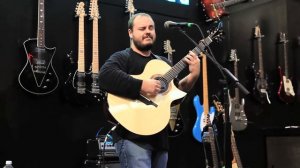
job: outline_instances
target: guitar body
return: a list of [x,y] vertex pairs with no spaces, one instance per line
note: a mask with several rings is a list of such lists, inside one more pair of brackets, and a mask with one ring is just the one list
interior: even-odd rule
[[236,131],[241,131],[246,129],[248,124],[247,122],[247,118],[244,109],[245,100],[243,99],[242,98],[241,103],[238,102],[240,101],[235,98],[231,100],[230,109],[230,121],[232,125],[232,129]]
[[[180,90],[174,85],[172,80],[167,87],[168,87],[166,91],[162,93],[160,93],[154,97],[146,97],[159,106],[152,105],[147,105],[143,102],[139,100],[134,100],[122,97],[117,96],[112,94],[108,94],[107,100],[109,105],[109,111],[116,121],[120,123],[124,127],[130,131],[136,134],[143,135],[151,135],[157,133],[162,130],[166,127],[169,121],[170,117],[170,107],[173,100],[177,100],[185,96],[187,94]],[[164,74],[172,68],[168,64],[161,60],[150,60],[145,67],[144,72],[139,75],[131,75],[137,79],[144,79],[155,78]]]
[[27,60],[26,64],[18,76],[18,80],[21,87],[25,90],[33,94],[40,95],[47,94],[53,92],[57,88],[59,83],[59,79],[52,65],[52,59],[55,53],[56,49],[55,47],[53,48],[41,47],[37,47],[37,39],[29,39],[24,41],[23,45],[25,49]]
[[183,133],[184,125],[183,120],[180,111],[180,105],[181,99],[177,100],[179,101],[173,101],[171,104],[171,114],[169,123],[168,132],[169,137],[176,137]]
[[253,91],[254,96],[256,100],[257,100],[262,104],[270,103],[268,102],[269,98],[268,96],[269,94],[267,88],[268,88],[268,84],[267,79],[262,78],[258,78],[258,76],[255,80]]
[[214,107],[210,107],[209,114],[206,115],[204,112],[204,108],[200,103],[200,99],[198,95],[196,95],[193,100],[193,103],[196,110],[197,115],[196,119],[192,132],[194,137],[197,141],[202,142],[202,133],[205,126],[207,125],[208,121],[213,121],[215,113],[215,109]]
[[280,66],[277,68],[279,69],[280,81],[280,85],[277,93],[280,99],[281,100],[286,103],[292,103],[295,99],[295,94],[291,80],[286,77],[283,73]]
[[205,10],[207,17],[208,17],[213,20],[218,20],[221,16],[225,14],[225,7],[220,7],[212,5],[214,4],[221,3],[225,1],[223,0],[201,0],[201,3],[203,7]]

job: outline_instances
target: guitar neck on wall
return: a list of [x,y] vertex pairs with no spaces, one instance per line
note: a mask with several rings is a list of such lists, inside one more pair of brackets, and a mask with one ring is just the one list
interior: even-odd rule
[[257,41],[258,57],[258,69],[254,69],[255,73],[255,82],[254,86],[253,91],[254,98],[258,100],[260,103],[264,104],[266,103],[271,104],[271,102],[269,98],[269,91],[267,78],[265,76],[264,70],[264,66],[262,52],[262,39],[263,35],[261,33],[260,27],[256,25],[254,33],[254,37]]
[[59,79],[52,65],[52,60],[55,53],[56,49],[55,47],[51,48],[47,48],[45,45],[45,5],[44,0],[38,0],[38,19],[37,38],[30,39],[26,40],[23,44],[26,54],[27,60],[26,64],[20,73],[18,77],[18,81],[21,87],[28,92],[37,95],[42,95],[47,94],[53,92],[57,88],[59,83]]
[[229,6],[246,1],[248,0],[226,0],[228,1],[220,0],[201,0],[201,3],[205,12],[206,12],[207,17],[208,17],[207,21],[215,21],[220,19],[220,17],[228,13],[225,11],[225,7]]
[[[85,75],[85,51],[84,32],[84,19],[86,15],[84,6],[85,6],[84,2],[80,2],[78,3],[77,4],[76,11],[76,15],[75,16],[79,18],[79,22],[78,27],[79,25],[78,32],[78,53],[77,70],[75,74],[76,76],[73,77],[73,83],[77,89],[77,93],[81,94],[85,94],[86,92]],[[74,81],[77,80],[77,82]]]
[[288,62],[287,51],[287,45],[288,41],[286,38],[286,34],[282,32],[280,32],[279,35],[279,44],[282,44],[278,46],[280,50],[282,46],[283,56],[283,69],[280,65],[278,68],[280,77],[280,83],[279,88],[277,93],[279,97],[282,101],[286,103],[290,103],[294,101],[295,93],[293,87],[292,82],[289,78]]
[[[172,102],[171,107],[171,114],[169,122],[169,137],[176,137],[182,133],[184,127],[182,117],[180,112],[180,108],[181,100],[177,101]],[[164,53],[167,53],[168,57],[168,61],[169,60],[172,65],[173,63],[173,52],[175,52],[171,45],[171,41],[169,40],[165,40],[164,43]]]
[[[247,123],[247,119],[244,108],[245,102],[244,98],[243,100],[242,98],[240,102],[239,89],[240,88],[235,88],[235,97],[230,99],[230,120],[232,125],[232,129],[236,131],[240,131],[246,129],[248,124]],[[230,61],[234,62],[234,74],[237,78],[238,76],[238,63],[239,59],[237,58],[237,54],[235,49],[232,49],[231,51],[230,58],[229,62]]]
[[98,80],[99,72],[99,50],[98,27],[98,20],[100,17],[99,13],[98,0],[91,0],[90,5],[90,20],[92,20],[93,24],[93,29],[92,34],[93,32],[92,43],[92,58],[91,71],[91,75],[92,79],[91,88],[90,92],[96,97],[101,94],[100,88],[99,85],[99,78]]
[[[126,7],[125,5],[126,10],[125,13],[129,13],[129,18],[130,20],[136,11],[135,6],[134,8],[133,0],[126,0]],[[130,46],[132,42],[132,39],[130,39]]]

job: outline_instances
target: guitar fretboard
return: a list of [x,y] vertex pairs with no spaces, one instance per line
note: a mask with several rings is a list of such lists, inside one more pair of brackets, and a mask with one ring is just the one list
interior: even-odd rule
[[79,36],[78,43],[78,72],[85,72],[85,55],[84,38],[84,16],[79,16],[79,23],[78,38]]
[[38,22],[37,39],[37,46],[40,47],[44,47],[45,45],[45,21],[44,8],[45,10],[44,4],[44,0],[39,0],[38,9]]
[[93,58],[92,63],[92,73],[98,73],[99,71],[99,59],[98,61],[99,57],[98,36],[98,21],[97,19],[93,19],[93,51],[92,51],[93,53],[92,60]]
[[235,4],[238,3],[245,1],[247,0],[228,0],[230,1],[218,2],[220,3],[215,3],[214,6],[219,8],[222,7],[230,6]]

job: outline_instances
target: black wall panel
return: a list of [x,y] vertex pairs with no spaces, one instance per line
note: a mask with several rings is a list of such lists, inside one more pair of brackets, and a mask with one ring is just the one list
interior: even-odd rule
[[[68,86],[63,85],[70,71],[69,61],[66,56],[72,51],[75,58],[77,54],[78,26],[78,18],[75,18],[75,9],[77,1],[65,1],[53,0],[45,1],[46,23],[46,31],[45,38],[47,47],[56,47],[57,51],[53,59],[53,66],[58,74],[60,81],[59,87],[51,94],[40,96],[32,95],[23,90],[18,83],[17,77],[26,62],[26,58],[23,43],[27,38],[36,38],[37,22],[37,0],[17,1],[1,0],[0,5],[0,31],[2,39],[0,43],[1,55],[0,75],[1,79],[0,86],[0,130],[1,134],[0,149],[0,166],[11,158],[15,167],[68,167],[73,168],[82,167],[86,158],[86,140],[94,138],[99,130],[103,128],[99,133],[105,133],[112,126],[107,123],[102,111],[102,103],[91,101],[90,97],[68,94]],[[210,46],[217,60],[228,69],[232,70],[232,63],[228,62],[230,49],[235,48],[240,59],[239,66],[239,81],[253,91],[248,85],[253,79],[248,75],[247,70],[255,60],[255,44],[253,38],[253,28],[259,23],[263,35],[263,53],[266,73],[270,75],[271,105],[261,105],[254,100],[252,96],[247,96],[245,109],[249,122],[248,128],[244,131],[236,132],[237,144],[239,148],[244,167],[260,168],[266,166],[265,137],[263,130],[291,125],[299,125],[300,117],[298,112],[300,99],[295,103],[286,105],[277,98],[277,91],[279,83],[277,68],[278,64],[277,41],[277,36],[280,31],[288,32],[289,41],[289,56],[290,66],[295,86],[299,85],[299,56],[300,51],[297,39],[299,35],[299,18],[297,20],[299,1],[269,0],[261,0],[237,4],[227,8],[230,15],[222,17],[221,21],[224,25],[225,39],[219,43],[213,42]],[[211,22],[205,22],[204,12],[198,0],[191,0],[191,6],[181,6],[173,3],[148,0],[136,0],[134,4],[138,12],[146,12],[151,14],[155,21],[158,38],[152,52],[163,55],[163,40],[171,39],[172,46],[176,51],[173,56],[176,63],[189,51],[195,47],[183,34],[176,30],[167,30],[162,26],[166,20],[193,22],[198,24],[207,36],[206,30],[215,25]],[[129,40],[127,32],[127,22],[129,17],[125,10],[125,0],[99,0],[99,10],[101,18],[99,22],[99,61],[100,67],[113,52],[129,47]],[[192,102],[193,97],[197,94],[202,95],[202,81],[200,78],[195,87],[187,96],[181,106],[181,111],[184,121],[184,131],[180,136],[170,139],[171,146],[168,167],[173,168],[192,167],[205,167],[203,149],[202,145],[193,139],[191,131],[195,121],[196,115]],[[218,69],[209,61],[208,66],[208,73],[209,93],[218,95],[222,99],[222,86],[218,81],[222,78]],[[86,71],[91,61],[92,22],[86,16],[85,27]],[[197,28],[193,27],[185,30],[195,42],[202,38]],[[222,141],[222,123],[218,123],[220,137]],[[88,14],[89,1],[84,1],[86,5],[86,13]],[[180,76],[185,75],[186,70]],[[221,149],[224,144],[220,144]]]

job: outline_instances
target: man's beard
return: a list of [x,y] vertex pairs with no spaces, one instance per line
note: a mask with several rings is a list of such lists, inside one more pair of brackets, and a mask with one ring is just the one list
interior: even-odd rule
[[140,42],[133,39],[133,42],[137,49],[139,49],[141,51],[147,51],[151,50],[152,46],[153,46],[154,40],[153,43],[151,43],[144,45],[140,43]]

